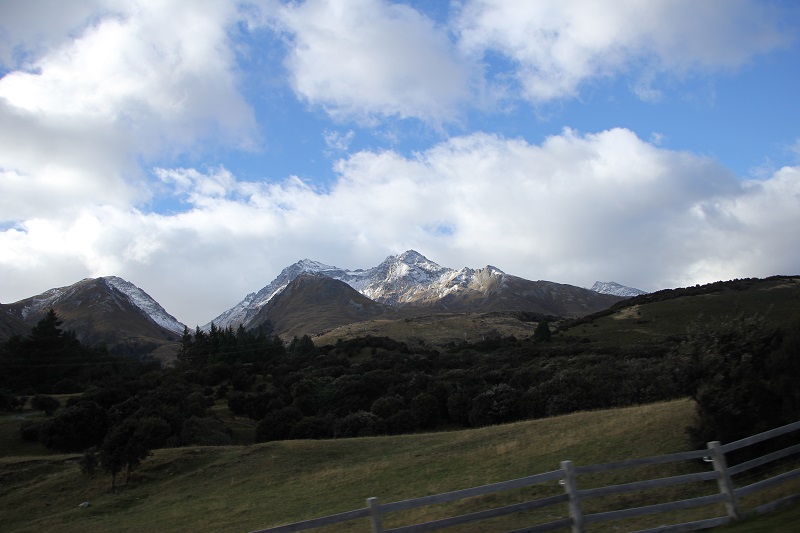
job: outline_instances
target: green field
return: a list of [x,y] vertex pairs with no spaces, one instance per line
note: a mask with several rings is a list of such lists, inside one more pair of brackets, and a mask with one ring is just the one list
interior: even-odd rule
[[[99,474],[91,480],[80,474],[76,455],[34,455],[19,457],[19,448],[10,448],[16,455],[0,458],[0,523],[5,532],[247,531],[363,507],[368,496],[387,502],[428,495],[555,470],[563,459],[586,465],[687,450],[684,429],[692,415],[693,406],[687,399],[670,402],[613,410],[577,413],[565,416],[464,431],[323,441],[284,441],[245,446],[159,449],[135,471],[130,483],[111,494],[109,476]],[[403,516],[387,516],[385,526],[449,516],[559,493],[563,489],[555,483],[416,510]],[[519,514],[497,521],[449,531],[501,531],[567,516],[566,506],[550,508],[542,514]],[[705,465],[680,463],[641,471],[619,471],[586,483],[608,484],[696,471]],[[656,502],[654,494],[628,495],[595,502],[597,508],[638,506]],[[595,531],[624,531],[665,522],[664,515],[639,520],[609,523]],[[682,518],[722,515],[722,509],[702,509],[684,514]],[[661,490],[662,498],[681,499],[688,497],[685,489]],[[364,521],[329,530],[368,531],[370,526]],[[6,434],[10,424],[0,426]],[[89,508],[78,506],[88,500]]]

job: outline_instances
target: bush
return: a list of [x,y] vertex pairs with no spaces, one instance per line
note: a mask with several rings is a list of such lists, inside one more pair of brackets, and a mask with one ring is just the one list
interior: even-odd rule
[[306,416],[294,425],[290,433],[290,438],[295,439],[324,439],[333,437],[333,422],[331,418],[327,416],[323,417]]
[[31,406],[33,409],[43,411],[48,417],[53,415],[57,409],[61,406],[61,402],[57,399],[51,396],[43,395],[36,395],[31,400]]
[[97,467],[99,463],[99,459],[96,454],[97,448],[94,447],[84,450],[82,457],[79,461],[79,465],[82,473],[86,476],[90,478],[94,476]]
[[9,391],[5,389],[0,389],[0,410],[15,411],[20,410],[23,404],[14,394]]
[[232,444],[231,431],[220,420],[209,417],[202,418],[193,416],[185,421],[180,436],[181,444],[186,445],[209,446],[220,446]]
[[287,439],[291,437],[292,428],[304,417],[302,413],[296,406],[290,406],[269,413],[260,421],[256,429],[256,442],[262,442]]
[[382,397],[373,402],[372,406],[370,411],[374,414],[385,419],[407,408],[406,407],[405,402],[398,396],[388,396],[386,397]]
[[30,442],[38,442],[39,440],[41,423],[34,421],[24,421],[20,426],[19,433],[20,431],[20,437],[23,441]]
[[39,437],[42,444],[51,449],[67,452],[81,452],[86,449],[98,445],[102,442],[108,428],[108,419],[106,411],[97,404],[93,402],[82,401],[75,405],[65,408],[56,415],[42,423]]
[[385,430],[381,419],[372,413],[365,411],[359,411],[350,414],[339,420],[334,424],[334,438],[341,438],[371,436],[382,434]]
[[688,430],[693,446],[704,447],[707,441],[729,442],[795,421],[800,410],[800,396],[796,384],[800,377],[800,326],[782,331],[769,326],[762,316],[740,316],[733,319],[695,329],[679,349],[687,364],[689,392],[697,404],[696,421]]
[[473,400],[472,407],[469,416],[470,424],[474,426],[481,426],[508,422],[518,418],[519,408],[519,403],[521,395],[518,391],[505,384],[500,384],[479,395]]

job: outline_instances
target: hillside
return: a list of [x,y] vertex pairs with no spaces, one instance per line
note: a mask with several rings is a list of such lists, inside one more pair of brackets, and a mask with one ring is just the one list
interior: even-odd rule
[[24,323],[29,331],[50,309],[54,309],[63,322],[63,329],[74,331],[81,342],[89,346],[106,346],[111,354],[130,355],[160,354],[169,357],[177,352],[177,343],[182,326],[143,291],[126,281],[115,277],[85,279],[70,286],[51,289],[44,293],[3,306],[3,311],[14,321]]
[[763,279],[734,280],[687,288],[666,290],[640,296],[623,301],[604,311],[575,320],[563,330],[564,335],[587,339],[598,345],[626,345],[645,344],[656,345],[675,340],[686,334],[688,328],[696,326],[701,327],[711,321],[734,317],[738,314],[760,314],[776,325],[786,325],[800,319],[800,276],[776,276]]
[[320,332],[354,322],[360,322],[371,319],[395,319],[403,315],[398,309],[374,301],[364,296],[345,283],[320,274],[302,274],[289,283],[279,294],[269,300],[251,319],[250,324],[270,324],[273,331],[285,338]]
[[[759,313],[766,316],[770,322],[781,325],[800,317],[800,276],[778,276],[773,278],[723,281],[695,287],[665,290],[622,300],[607,309],[573,320],[550,317],[552,326],[563,336],[599,347],[634,347],[638,345],[660,346],[673,344],[685,335],[690,326],[733,316],[739,313]],[[386,336],[413,344],[421,340],[431,345],[440,346],[466,337],[470,343],[485,338],[491,332],[497,332],[502,336],[512,335],[522,340],[534,334],[535,322],[542,316],[528,313],[452,313],[394,320],[375,320],[347,325],[318,335],[317,342],[323,344],[365,335]]]
[[[577,413],[558,417],[464,431],[323,441],[287,441],[236,447],[198,447],[157,450],[116,493],[109,492],[108,476],[82,477],[74,455],[15,457],[0,457],[0,519],[5,533],[68,532],[79,530],[84,533],[157,531],[164,532],[202,531],[245,532],[364,507],[366,498],[375,496],[383,503],[473,487],[554,470],[566,459],[579,466],[689,451],[682,431],[692,417],[693,404],[685,399],[668,402],[620,409]],[[555,482],[534,488],[515,490],[389,515],[384,522],[385,527],[446,517],[563,493],[562,486]],[[585,513],[689,498],[704,489],[684,486],[611,497],[584,503]],[[567,517],[566,504],[456,528],[460,532],[504,531]],[[704,471],[710,466],[699,461],[609,472],[591,482],[604,485]],[[631,531],[658,526],[677,518],[661,514],[605,523],[590,529],[595,532]],[[791,533],[798,507],[758,519],[770,527],[756,530],[752,520],[731,530]],[[722,505],[681,511],[678,522],[723,514]],[[366,519],[316,531],[369,531]],[[751,498],[748,507],[764,500]]]
[[[387,337],[401,341],[411,346],[422,345],[441,347],[455,343],[482,341],[488,339],[514,337],[521,339],[531,337],[538,321],[543,319],[545,315],[521,311],[495,312],[425,314],[398,319],[384,318],[352,323],[323,332],[313,337],[315,343],[319,345],[334,344],[338,339],[346,340],[364,336]],[[558,318],[551,317],[554,321]]]
[[0,343],[14,335],[25,335],[29,332],[30,328],[24,321],[17,317],[13,316],[13,312],[7,304],[0,304]]
[[[362,507],[367,497],[374,496],[386,502],[505,480],[557,469],[561,460],[571,459],[579,466],[686,450],[683,432],[693,409],[687,400],[678,401],[623,409],[585,413],[458,432],[322,441],[283,441],[243,447],[210,447],[160,450],[144,462],[129,485],[116,494],[108,493],[109,479],[102,475],[90,481],[81,476],[74,455],[0,459],[0,518],[5,532],[62,531],[102,532],[109,531],[246,531]],[[498,505],[498,498],[481,498],[416,512],[414,518],[432,518],[443,513],[467,512],[488,503]],[[502,528],[522,527],[531,515],[514,515]],[[507,495],[511,502],[525,496],[516,491]],[[556,494],[564,489],[555,484],[547,489]],[[89,509],[77,507],[83,501],[91,502]]]

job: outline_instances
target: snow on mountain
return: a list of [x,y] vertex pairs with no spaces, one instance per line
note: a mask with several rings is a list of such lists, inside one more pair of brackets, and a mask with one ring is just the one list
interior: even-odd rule
[[282,270],[280,274],[269,284],[257,292],[248,294],[244,299],[235,306],[217,317],[209,323],[202,327],[203,330],[209,330],[212,323],[220,328],[235,327],[246,323],[268,302],[277,294],[281,292],[288,284],[300,275],[305,273],[314,274],[322,273],[337,280],[347,275],[347,271],[315,261],[304,259]]
[[157,302],[145,292],[135,285],[121,278],[115,276],[101,277],[109,286],[114,288],[124,294],[134,306],[138,307],[143,312],[154,322],[160,326],[170,331],[182,334],[185,328],[184,324],[181,323],[171,315]]
[[58,307],[60,303],[77,299],[77,304],[81,303],[81,295],[88,284],[103,282],[109,290],[112,297],[111,301],[120,306],[120,298],[124,298],[132,305],[137,308],[156,324],[169,331],[181,334],[184,330],[184,325],[178,321],[171,315],[157,302],[139,287],[121,278],[113,276],[94,279],[88,278],[70,286],[50,289],[41,294],[31,298],[19,311],[20,318],[24,320],[31,316],[36,316],[48,309]]
[[645,294],[648,294],[646,292],[638,289],[625,286],[615,282],[606,282],[596,281],[590,290],[597,292],[601,294],[606,294],[624,297],[633,297]]
[[[212,321],[218,327],[237,327],[240,323],[245,325],[258,313],[259,309],[279,293],[292,281],[301,274],[321,274],[346,283],[365,296],[378,302],[391,305],[401,305],[413,302],[439,299],[454,292],[469,290],[487,292],[502,286],[506,275],[495,267],[488,266],[477,270],[466,268],[458,270],[441,266],[412,249],[401,254],[388,257],[377,266],[368,269],[348,270],[305,259],[286,268],[268,285],[256,293],[249,294],[241,302]],[[202,329],[210,329],[211,322]]]

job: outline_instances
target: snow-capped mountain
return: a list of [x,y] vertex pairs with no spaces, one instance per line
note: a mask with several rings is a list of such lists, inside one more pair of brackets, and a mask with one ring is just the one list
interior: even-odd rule
[[92,345],[105,344],[111,353],[148,354],[162,345],[176,342],[185,327],[143,290],[122,278],[113,277],[88,278],[69,286],[51,289],[41,294],[3,306],[6,313],[22,321],[30,327],[36,324],[50,309],[54,309],[63,322],[63,328],[75,331],[80,341]]
[[[163,307],[139,287],[121,278],[114,276],[97,278],[88,278],[70,286],[51,289],[41,294],[11,305],[20,307],[19,314],[22,319],[27,321],[32,317],[39,317],[52,308],[57,308],[78,296],[78,304],[84,300],[80,296],[88,284],[104,284],[109,290],[108,294],[113,302],[122,309],[120,299],[122,297],[160,327],[179,334],[184,331],[184,325],[167,312]],[[18,305],[23,302],[22,306]]]
[[121,292],[126,295],[132,304],[140,309],[146,315],[158,325],[170,331],[182,334],[186,326],[180,322],[166,311],[163,307],[144,291],[135,285],[121,278],[114,276],[108,276],[101,279]]
[[[296,278],[302,274],[322,274],[333,279],[345,282],[361,294],[378,302],[393,305],[403,304],[432,295],[442,297],[458,285],[468,285],[471,271],[467,269],[459,271],[442,267],[415,251],[410,250],[398,255],[389,257],[377,266],[369,269],[348,270],[307,259],[302,260],[286,268],[269,284],[257,292],[249,294],[237,305],[215,318],[212,323],[221,328],[236,327],[240,324],[247,326],[260,309],[284,289]],[[210,329],[211,322],[202,329]]]
[[596,281],[590,290],[594,291],[601,294],[605,294],[619,296],[627,298],[647,294],[646,292],[638,289],[625,286],[615,282],[606,282]]
[[[493,266],[476,269],[467,268],[455,269],[441,266],[412,249],[401,254],[388,257],[377,266],[368,269],[348,270],[305,259],[285,268],[276,279],[258,292],[247,295],[241,302],[212,321],[218,327],[236,327],[241,324],[248,328],[258,326],[256,318],[261,308],[282,291],[291,282],[301,274],[321,274],[345,283],[366,297],[382,304],[398,307],[415,307],[451,312],[505,310],[525,310],[566,316],[587,314],[609,306],[619,300],[611,295],[601,296],[585,289],[543,281],[534,282],[510,275]],[[211,322],[204,327],[210,328]]]
[[288,267],[284,268],[278,276],[266,286],[257,292],[248,294],[240,303],[215,318],[212,322],[205,325],[202,329],[208,330],[212,323],[221,328],[236,327],[241,324],[248,324],[251,320],[260,310],[265,305],[274,297],[283,290],[296,278],[302,274],[324,274],[331,278],[340,280],[350,276],[350,272],[315,261],[304,259]]

